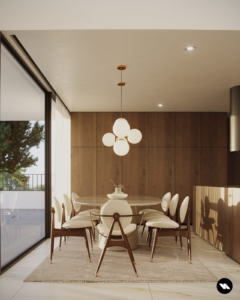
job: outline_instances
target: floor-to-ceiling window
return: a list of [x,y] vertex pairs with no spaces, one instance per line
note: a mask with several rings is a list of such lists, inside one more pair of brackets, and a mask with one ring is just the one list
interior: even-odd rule
[[0,180],[1,244],[1,268],[7,265],[39,241],[45,237],[45,93],[20,65],[4,46],[1,43],[1,75],[0,82],[1,86],[0,117]]

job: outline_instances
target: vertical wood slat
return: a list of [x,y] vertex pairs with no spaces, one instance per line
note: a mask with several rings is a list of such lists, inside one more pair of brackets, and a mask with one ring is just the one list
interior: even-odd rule
[[[169,191],[173,196],[174,190],[174,148],[157,148],[149,148],[149,196],[161,197]],[[162,210],[160,205],[153,208],[155,209]]]
[[122,182],[122,172],[123,174],[122,166],[122,162],[123,158],[115,154],[112,148],[103,147],[99,147],[98,149],[97,147],[97,195],[106,195],[112,193],[114,190],[112,182],[109,181],[112,180],[116,183],[118,183]]
[[192,222],[193,200],[193,186],[197,185],[201,185],[201,148],[176,148],[175,155],[175,193],[179,193],[179,205],[183,201],[186,196],[190,197],[189,205],[191,209],[191,220]]
[[149,113],[149,146],[152,147],[174,147],[175,145],[174,132],[174,113],[165,112],[163,113],[156,113],[152,112],[154,113]]
[[227,143],[227,113],[219,112],[205,112],[207,113],[202,113],[202,147],[226,147]]
[[71,113],[71,147],[96,147],[96,126],[97,114],[95,113],[90,113],[75,112]]

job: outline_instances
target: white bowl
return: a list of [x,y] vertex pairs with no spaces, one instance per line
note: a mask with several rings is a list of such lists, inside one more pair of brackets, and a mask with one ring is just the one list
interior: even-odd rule
[[106,195],[109,196],[107,197],[113,200],[122,200],[128,197],[128,194],[123,194],[125,193],[119,194],[117,194],[113,193],[115,194],[110,194]]

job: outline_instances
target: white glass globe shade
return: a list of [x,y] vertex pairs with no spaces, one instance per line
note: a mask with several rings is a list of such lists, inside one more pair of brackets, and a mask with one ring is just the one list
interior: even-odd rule
[[114,134],[118,137],[124,137],[128,136],[130,130],[130,126],[126,119],[122,118],[120,118],[116,120],[113,126],[113,130]]
[[130,147],[127,141],[125,140],[117,140],[113,147],[114,151],[117,155],[122,156],[126,155],[129,151]]
[[110,147],[114,145],[115,141],[115,135],[111,133],[107,133],[103,136],[102,140],[104,145],[108,147]]
[[128,141],[133,144],[136,144],[140,142],[142,138],[142,133],[137,129],[134,129],[130,130],[130,131],[128,135]]

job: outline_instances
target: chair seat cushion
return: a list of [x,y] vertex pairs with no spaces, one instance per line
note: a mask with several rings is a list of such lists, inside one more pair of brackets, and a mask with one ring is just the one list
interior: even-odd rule
[[159,211],[155,209],[144,209],[138,212],[141,213],[139,214],[144,213],[144,215],[151,212],[156,212],[161,214],[165,214],[164,213]]
[[[98,209],[88,209],[88,210],[80,212],[77,216],[73,217],[72,219],[80,217],[88,219],[90,219],[90,212],[97,214],[100,214],[100,210]],[[97,216],[93,216],[93,215],[91,216],[92,220],[97,220],[100,218]]]
[[152,219],[159,218],[163,218],[170,219],[169,217],[165,215],[158,212],[151,212],[147,213],[147,214],[143,216],[143,220],[146,221],[150,221]]
[[72,219],[64,223],[62,226],[63,227],[66,229],[81,228],[92,227],[92,224],[90,220],[89,219],[79,218],[76,218]]
[[170,219],[160,218],[155,218],[157,219],[152,219],[152,220],[147,222],[146,225],[150,227],[163,228],[167,228],[169,229],[174,228],[172,229],[177,228],[179,227],[179,224],[176,222]]
[[[110,229],[105,226],[105,225],[101,223],[102,224],[98,224],[98,227],[97,225],[99,231],[103,234],[107,235],[109,233]],[[129,234],[135,230],[136,228],[136,224],[130,224],[124,229],[124,233],[127,234]],[[121,231],[119,230],[113,230],[112,235],[118,236],[121,235]]]

